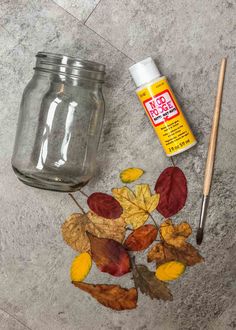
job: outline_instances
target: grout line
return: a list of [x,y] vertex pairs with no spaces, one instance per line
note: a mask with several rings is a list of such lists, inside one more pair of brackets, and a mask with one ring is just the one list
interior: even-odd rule
[[95,7],[94,8],[88,16],[84,22],[84,25],[86,25],[86,23],[90,17],[96,9],[100,3],[102,1],[100,0],[99,0]]
[[77,18],[77,17],[72,14],[67,10],[63,7],[53,0],[51,0],[56,6],[60,8],[64,11],[69,15],[73,17],[75,19],[82,24],[84,23]]
[[[10,36],[11,34],[4,26],[0,24],[0,27],[6,31]],[[1,16],[0,18],[1,20]]]
[[1,308],[0,307],[0,311],[4,312],[6,314],[12,318],[27,329],[29,330],[33,330],[30,328],[25,324],[18,319],[14,316],[8,312]]
[[[96,9],[102,0],[100,0],[92,11],[87,18],[84,23],[81,21],[75,16],[69,12],[68,11],[53,0],[51,0],[55,5],[59,7],[63,10],[69,15],[75,19],[81,24],[88,28],[88,29],[94,33],[106,42],[112,47],[135,64],[136,61],[130,57],[114,45],[86,24],[89,18]],[[229,130],[220,122],[219,125],[219,127],[223,128],[227,133],[234,137],[236,137],[236,135]],[[0,28],[1,26],[7,33],[13,37],[13,36],[4,26],[0,24]],[[17,45],[20,44],[26,49],[28,48],[26,47],[20,43],[17,43]],[[207,114],[204,112],[200,110],[200,112],[205,115]],[[211,119],[209,115],[206,116],[210,119]],[[4,16],[0,16],[0,18],[5,16],[3,15]]]
[[118,48],[115,46],[101,35],[94,30],[90,27],[87,25],[85,25],[86,27],[102,39],[106,42],[113,48],[119,52],[124,56],[130,60],[134,63],[135,63],[135,60],[131,58],[126,54]]
[[[130,60],[134,63],[135,63],[135,61],[119,49],[107,40],[102,36],[99,34],[94,30],[87,25],[81,21],[79,19],[69,12],[64,8],[58,4],[53,0],[51,0],[55,5],[59,7],[63,10],[69,15],[73,17],[75,19],[81,24],[82,24],[106,42],[120,53],[124,56]],[[94,12],[94,11],[97,7],[101,1],[102,0],[100,0],[98,4],[96,6],[92,12]],[[86,20],[87,23],[89,16]],[[89,15],[90,16],[92,13]]]

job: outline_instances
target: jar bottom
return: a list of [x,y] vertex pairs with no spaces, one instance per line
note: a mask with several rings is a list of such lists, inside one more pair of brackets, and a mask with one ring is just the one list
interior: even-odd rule
[[77,191],[86,185],[89,181],[89,179],[87,180],[81,180],[81,182],[75,183],[66,181],[62,179],[56,178],[54,180],[44,176],[44,177],[40,176],[37,174],[25,174],[21,172],[16,168],[13,165],[12,167],[18,179],[25,184],[33,187],[46,190],[50,190],[60,192],[72,192]]

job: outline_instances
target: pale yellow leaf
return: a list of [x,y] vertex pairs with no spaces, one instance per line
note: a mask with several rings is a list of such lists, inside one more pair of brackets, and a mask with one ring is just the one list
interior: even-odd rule
[[156,194],[152,195],[151,194],[150,188],[148,184],[139,184],[141,185],[136,185],[135,190],[135,194],[137,197],[139,201],[141,201],[140,207],[141,205],[142,207],[142,208],[149,212],[149,213],[155,210],[159,202],[160,196],[160,194]]
[[116,200],[120,203],[124,210],[125,209],[132,208],[136,201],[135,195],[130,189],[126,187],[121,187],[123,188],[116,188],[112,189],[112,193]]
[[126,223],[132,225],[133,228],[136,229],[141,226],[146,222],[149,217],[149,214],[144,211],[142,211],[135,213],[131,213],[132,211],[131,209],[131,212],[125,212],[124,215]]
[[142,169],[138,168],[128,168],[124,170],[120,173],[120,178],[123,183],[131,183],[137,180],[143,175],[144,171]]
[[143,184],[135,186],[135,193],[127,187],[118,188],[114,188],[112,191],[113,196],[118,200],[122,207],[124,211],[122,216],[124,217],[127,224],[131,224],[135,229],[139,227],[145,223],[149,217],[149,213],[153,211],[157,207],[159,200],[159,195],[157,194],[151,195],[150,189],[148,185]]

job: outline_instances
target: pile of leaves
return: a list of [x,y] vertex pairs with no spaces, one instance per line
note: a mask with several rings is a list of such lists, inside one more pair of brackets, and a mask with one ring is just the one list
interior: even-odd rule
[[[168,282],[179,278],[185,271],[186,267],[196,265],[204,260],[199,253],[191,244],[186,241],[193,231],[187,221],[175,225],[170,218],[184,207],[187,196],[187,181],[183,172],[177,166],[165,168],[156,182],[153,195],[148,184],[139,184],[135,186],[133,191],[126,186],[112,189],[112,195],[96,192],[86,197],[89,211],[85,212],[74,197],[70,194],[82,212],[70,215],[62,226],[62,235],[64,240],[71,248],[80,253],[73,261],[71,267],[71,279],[74,286],[88,293],[102,304],[115,310],[135,309],[137,305],[138,290],[154,299],[160,299],[166,301],[174,299],[168,286]],[[93,262],[101,272],[108,273],[113,276],[119,277],[131,272],[134,280],[134,287],[127,289],[116,285],[83,283],[90,270]],[[130,168],[121,172],[120,177],[122,182],[126,184],[132,183],[141,177],[145,173],[142,169]],[[156,263],[156,272],[150,271],[146,265],[136,264],[134,254],[147,249],[147,263]],[[157,210],[164,218],[159,226],[152,215]],[[149,219],[153,223],[146,223]]]

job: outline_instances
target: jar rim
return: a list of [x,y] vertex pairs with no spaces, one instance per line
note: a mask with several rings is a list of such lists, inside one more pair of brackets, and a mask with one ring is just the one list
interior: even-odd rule
[[105,65],[100,63],[95,62],[61,54],[40,51],[36,55],[37,60],[35,69],[40,71],[51,72],[57,73],[61,75],[66,75],[76,77],[83,77],[89,79],[100,81],[102,82],[104,80],[105,70]]
[[91,70],[104,72],[105,70],[105,65],[94,61],[86,60],[80,58],[62,54],[60,53],[56,53],[39,51],[36,55],[36,57],[40,57],[45,59],[47,57],[50,61],[50,59],[59,60],[61,61],[61,64],[73,66]]

